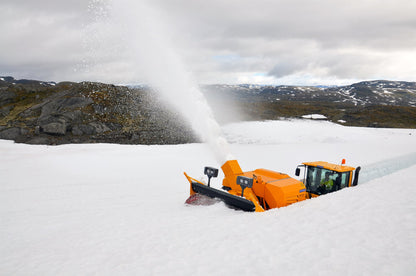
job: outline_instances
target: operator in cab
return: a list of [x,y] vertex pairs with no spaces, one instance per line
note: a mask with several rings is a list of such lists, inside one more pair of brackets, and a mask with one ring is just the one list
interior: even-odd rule
[[332,191],[334,183],[332,179],[330,177],[330,173],[328,172],[325,173],[325,178],[321,180],[319,189],[322,193],[326,193]]

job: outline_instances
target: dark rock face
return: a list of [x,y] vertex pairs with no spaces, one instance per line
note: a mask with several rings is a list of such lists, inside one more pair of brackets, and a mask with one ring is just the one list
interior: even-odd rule
[[10,77],[1,77],[0,82],[0,139],[5,139],[32,144],[98,143],[145,144],[172,144],[196,142],[197,138],[186,124],[182,120],[179,115],[165,107],[152,92],[143,90],[92,82],[74,83],[67,82],[55,84],[29,80],[17,81]]
[[13,106],[6,106],[1,108],[0,109],[0,118],[3,117],[5,117],[9,115],[11,110],[15,107]]
[[16,97],[16,94],[13,92],[6,89],[1,89],[0,92],[0,102],[4,104],[9,104],[7,103],[13,102]]
[[3,139],[10,140],[14,140],[21,135],[22,135],[23,132],[21,128],[15,127],[10,127],[12,128],[7,128],[0,131],[0,138]]

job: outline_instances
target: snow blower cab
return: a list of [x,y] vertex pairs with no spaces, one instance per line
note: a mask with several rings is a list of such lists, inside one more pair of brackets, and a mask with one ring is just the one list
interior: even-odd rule
[[[222,190],[211,187],[210,183],[212,177],[218,177],[218,169],[210,167],[205,167],[204,173],[208,178],[208,183],[206,184],[191,177],[184,173],[190,184],[190,196],[186,201],[187,204],[198,205],[209,205],[217,199],[223,201],[229,206],[246,211],[252,211],[261,212],[269,209],[283,207],[301,201],[350,186],[356,186],[358,179],[358,173],[360,169],[341,165],[337,165],[319,161],[304,163],[296,168],[296,175],[299,176],[301,167],[305,168],[305,176],[303,181],[293,178],[286,174],[265,169],[257,169],[253,171],[243,172],[237,160],[228,160],[221,168],[224,174],[224,178],[222,182]],[[355,177],[352,183],[352,171],[356,171]]]
[[[358,178],[360,167],[355,168],[349,166],[345,166],[345,159],[343,159],[340,165],[330,163],[321,161],[313,162],[306,162],[298,166],[295,173],[298,177],[300,174],[301,168],[305,168],[303,182],[305,185],[309,198],[336,191],[347,187],[356,186],[358,183]],[[353,177],[353,173],[355,170],[354,179]]]

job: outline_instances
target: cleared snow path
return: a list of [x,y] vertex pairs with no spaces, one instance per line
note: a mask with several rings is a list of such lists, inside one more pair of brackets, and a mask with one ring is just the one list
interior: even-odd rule
[[359,183],[362,184],[367,182],[390,174],[416,165],[416,153],[412,153],[407,155],[401,156],[395,158],[383,160],[382,161],[363,166],[361,172],[359,179]]

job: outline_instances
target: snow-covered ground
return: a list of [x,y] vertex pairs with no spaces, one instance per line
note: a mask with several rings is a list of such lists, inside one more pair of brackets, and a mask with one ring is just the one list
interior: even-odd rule
[[[136,146],[101,144],[91,145],[39,146],[24,145],[0,139],[0,275],[415,275],[416,264],[416,130],[402,129],[378,129],[346,127],[321,121],[291,121],[249,122],[228,125],[222,128],[233,153],[244,171],[262,167],[287,173],[293,176],[296,166],[302,162],[322,160],[339,163],[345,157],[349,166],[362,166],[362,181],[358,186],[282,208],[260,213],[247,213],[230,209],[220,202],[211,206],[186,206],[184,202],[189,194],[189,185],[183,175],[184,171],[197,178],[202,177],[205,165],[220,167],[209,148],[203,144],[164,146]],[[213,186],[220,186],[221,176],[213,181]]]

